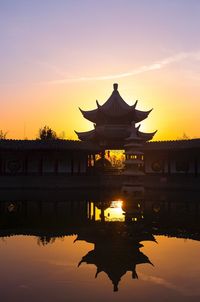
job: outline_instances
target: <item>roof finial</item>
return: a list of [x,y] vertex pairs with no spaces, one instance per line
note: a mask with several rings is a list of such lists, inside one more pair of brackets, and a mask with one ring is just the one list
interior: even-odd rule
[[116,83],[113,84],[114,91],[117,91],[118,89],[118,84]]

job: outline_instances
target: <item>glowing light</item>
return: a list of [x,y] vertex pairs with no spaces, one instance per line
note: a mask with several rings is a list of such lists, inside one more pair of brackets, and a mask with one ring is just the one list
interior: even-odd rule
[[122,200],[118,200],[116,201],[111,201],[110,209],[111,208],[122,208],[123,202]]
[[110,206],[102,212],[102,209],[99,208],[92,204],[91,210],[94,214],[95,212],[95,220],[100,220],[104,219],[104,220],[109,222],[114,221],[125,221],[125,213],[122,208],[123,202],[122,200],[115,200],[110,202]]
[[108,221],[124,221],[125,219],[124,213],[125,213],[122,209],[123,201],[121,200],[114,200],[116,201],[111,201],[110,207],[109,208],[105,210],[105,220]]
[[138,220],[137,217],[135,217],[131,219],[133,220],[131,221],[137,221]]

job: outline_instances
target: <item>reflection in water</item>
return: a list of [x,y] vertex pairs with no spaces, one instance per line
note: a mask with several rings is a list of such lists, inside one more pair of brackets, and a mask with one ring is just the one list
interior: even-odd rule
[[93,226],[90,230],[81,231],[78,236],[77,240],[83,240],[94,244],[94,249],[88,252],[82,259],[79,264],[79,265],[84,262],[88,264],[93,264],[97,267],[95,278],[101,272],[105,272],[109,278],[112,282],[114,291],[118,291],[118,284],[122,276],[126,274],[127,270],[132,272],[132,279],[137,278],[136,265],[144,263],[151,263],[147,256],[142,253],[139,249],[144,245],[140,244],[140,240],[150,240],[154,241],[154,237],[150,234],[144,233],[136,233],[134,229],[129,228],[128,226],[115,223],[114,225],[106,224],[98,226],[98,225]]
[[64,236],[76,235],[75,248],[79,242],[85,242],[93,244],[93,248],[85,253],[83,253],[78,266],[88,264],[93,264],[96,268],[96,277],[103,271],[112,282],[114,291],[118,291],[119,282],[128,271],[131,272],[133,279],[138,278],[137,270],[140,264],[144,264],[146,267],[154,262],[150,257],[148,250],[142,250],[143,246],[149,242],[156,243],[155,235],[164,235],[169,237],[188,238],[200,240],[200,225],[199,221],[200,207],[198,202],[191,202],[178,200],[174,201],[163,198],[151,198],[142,200],[132,200],[118,199],[114,200],[108,199],[88,202],[79,200],[63,201],[5,201],[0,203],[0,235],[2,238],[15,235],[31,235],[36,237],[38,245],[43,246],[53,244],[57,238],[64,238]]
[[38,236],[38,240],[37,241],[38,245],[42,245],[44,246],[50,243],[54,243],[56,239],[56,237],[52,237],[47,235],[43,236]]
[[125,213],[122,208],[123,204],[123,201],[121,200],[114,200],[116,201],[111,201],[106,203],[102,202],[98,202],[98,203],[93,202],[91,205],[91,210],[92,208],[93,213],[90,213],[89,215],[90,219],[91,217],[96,221],[100,220],[103,221],[125,221],[125,217],[124,215]]

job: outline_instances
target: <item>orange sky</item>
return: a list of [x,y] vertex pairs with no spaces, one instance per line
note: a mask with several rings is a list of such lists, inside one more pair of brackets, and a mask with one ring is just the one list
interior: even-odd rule
[[92,124],[84,119],[78,109],[91,110],[96,108],[96,98],[101,105],[106,101],[112,92],[114,82],[119,83],[119,92],[126,102],[133,104],[138,99],[137,109],[146,110],[154,108],[147,120],[142,122],[141,130],[147,132],[158,131],[154,139],[159,140],[182,138],[184,132],[189,138],[200,137],[199,114],[200,84],[200,42],[198,38],[200,4],[197,0],[187,1],[182,0],[166,1],[159,0],[145,1],[115,0],[98,2],[87,0],[83,2],[66,1],[48,1],[48,6],[37,0],[30,4],[23,0],[17,3],[13,1],[2,1],[0,16],[1,23],[0,36],[2,43],[0,60],[1,66],[0,74],[1,120],[0,129],[7,132],[7,138],[35,138],[40,127],[47,125],[54,129],[58,134],[65,132],[66,138],[77,139],[74,130],[85,131],[93,128]]

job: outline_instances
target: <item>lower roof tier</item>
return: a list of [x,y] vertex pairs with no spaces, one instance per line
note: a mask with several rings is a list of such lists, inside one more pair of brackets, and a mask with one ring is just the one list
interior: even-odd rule
[[94,130],[83,132],[77,132],[75,131],[78,137],[81,141],[92,142],[94,142],[100,145],[104,144],[108,145],[111,144],[111,145],[118,142],[122,146],[127,143],[126,139],[132,134],[133,127],[136,131],[135,132],[135,139],[138,139],[142,142],[140,143],[145,142],[151,140],[156,132],[148,133],[141,132],[141,131],[133,126],[123,125],[105,125],[101,126],[96,126]]

